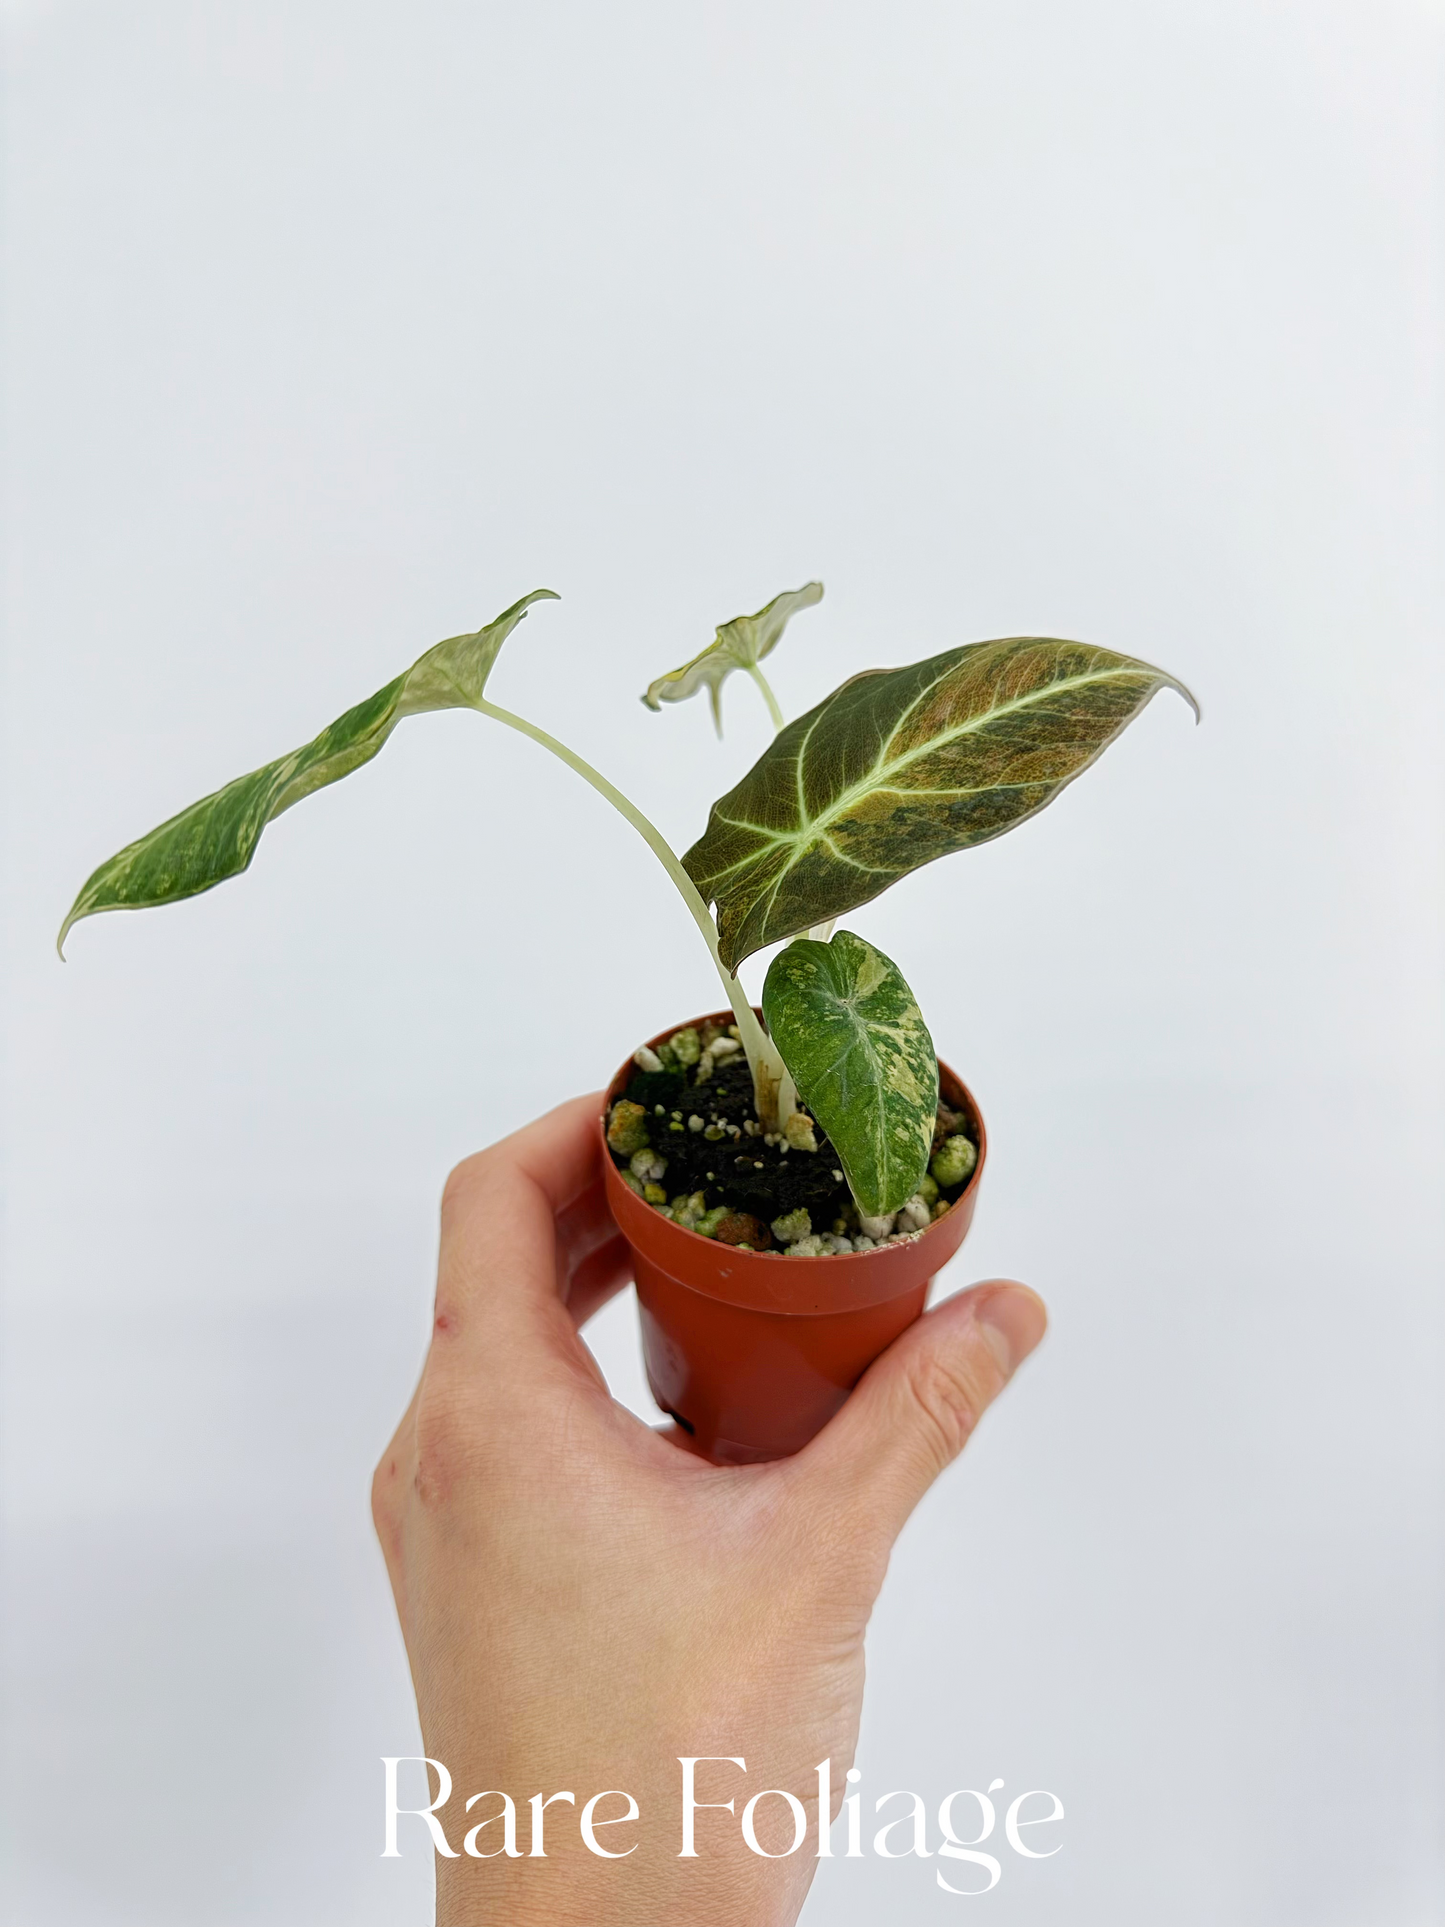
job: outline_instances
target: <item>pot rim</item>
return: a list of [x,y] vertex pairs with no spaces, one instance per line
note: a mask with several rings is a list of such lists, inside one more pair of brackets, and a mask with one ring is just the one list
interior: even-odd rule
[[[947,1214],[900,1244],[881,1243],[871,1251],[807,1255],[790,1258],[780,1252],[758,1252],[746,1247],[720,1247],[718,1242],[662,1216],[627,1187],[622,1187],[648,1217],[652,1231],[666,1243],[669,1235],[717,1255],[724,1248],[744,1267],[763,1266],[769,1274],[799,1276],[800,1268],[824,1265],[848,1268],[855,1273],[872,1261],[893,1259],[924,1246],[933,1235],[949,1228],[949,1219],[975,1194],[986,1158],[987,1138],[982,1112],[967,1085],[950,1066],[939,1059],[940,1090],[952,1107],[963,1109],[976,1130],[977,1156],[975,1166]],[[607,1113],[637,1066],[629,1054],[608,1083],[598,1124],[605,1167],[620,1187],[622,1179],[606,1140]],[[705,1014],[665,1028],[646,1041],[649,1049],[671,1037],[679,1029],[711,1023],[725,1027],[734,1021],[731,1010]],[[762,1010],[753,1006],[761,1022]]]

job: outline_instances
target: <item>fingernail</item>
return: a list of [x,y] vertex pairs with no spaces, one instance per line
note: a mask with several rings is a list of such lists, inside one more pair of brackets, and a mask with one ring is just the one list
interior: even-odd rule
[[1028,1287],[1013,1285],[991,1292],[981,1300],[974,1317],[1005,1375],[1011,1375],[1040,1342],[1047,1324],[1047,1313],[1041,1300]]

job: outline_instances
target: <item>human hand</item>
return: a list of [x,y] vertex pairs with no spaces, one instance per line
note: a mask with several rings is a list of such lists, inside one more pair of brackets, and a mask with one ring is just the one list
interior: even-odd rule
[[[1024,1286],[980,1284],[928,1312],[878,1360],[827,1428],[795,1458],[762,1465],[714,1467],[613,1402],[579,1329],[630,1278],[628,1253],[604,1202],[595,1096],[573,1101],[457,1167],[445,1187],[434,1331],[418,1389],[374,1475],[373,1508],[411,1664],[427,1756],[450,1770],[456,1798],[437,1813],[454,1857],[437,1856],[437,1926],[785,1927],[797,1917],[816,1866],[817,1764],[831,1760],[832,1812],[838,1811],[856,1741],[864,1677],[864,1633],[896,1537],[911,1511],[1044,1331],[1044,1306]],[[698,1802],[742,1801],[763,1787],[790,1790],[812,1818],[808,1839],[787,1857],[765,1858],[745,1845],[737,1817],[705,1809],[696,1815],[696,1857],[682,1857],[681,1757],[706,1758],[696,1769]],[[597,1808],[595,1841],[626,1858],[604,1859],[584,1845],[578,1820],[585,1801],[609,1788],[632,1794],[640,1817],[608,1833],[620,1796]],[[485,1825],[467,1854],[462,1833],[500,1811],[496,1794],[460,1818],[464,1798],[492,1790],[509,1793],[520,1811],[515,1858],[501,1851],[502,1824]],[[760,1802],[753,1825],[761,1848],[782,1855],[795,1835],[791,1810],[779,1799]],[[543,1810],[545,1856],[532,1857],[528,1800],[566,1789],[575,1799]]]

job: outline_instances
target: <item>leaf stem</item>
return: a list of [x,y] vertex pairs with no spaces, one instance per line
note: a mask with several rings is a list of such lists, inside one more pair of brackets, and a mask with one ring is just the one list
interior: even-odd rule
[[586,761],[545,730],[482,697],[474,706],[482,713],[523,734],[551,752],[587,782],[615,808],[645,840],[674,883],[702,933],[726,993],[753,1076],[759,1116],[767,1123],[776,1118],[778,1089],[785,1072],[778,1052],[762,1027],[736,976],[725,968],[720,956],[716,925],[700,893],[669,844],[648,818],[620,791]]
[[777,1111],[779,1128],[783,1128],[798,1109],[798,1091],[791,1072],[785,1066],[778,1090]]
[[[784,1064],[777,1089],[776,1109],[777,1123],[781,1130],[797,1110],[798,1089],[790,1072]],[[785,727],[785,719],[769,683],[757,663],[750,663],[747,668],[765,698],[776,735]],[[831,923],[826,932],[831,933]]]
[[781,731],[785,723],[783,714],[769,683],[757,663],[751,663],[746,666],[750,675],[761,692],[766,703],[775,732]]

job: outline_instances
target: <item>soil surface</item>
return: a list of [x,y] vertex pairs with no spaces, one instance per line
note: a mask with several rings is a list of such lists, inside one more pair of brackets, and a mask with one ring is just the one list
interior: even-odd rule
[[[789,1147],[783,1142],[767,1142],[756,1116],[751,1073],[742,1052],[716,1065],[705,1084],[695,1085],[693,1069],[634,1070],[622,1097],[645,1110],[650,1147],[667,1160],[661,1184],[669,1200],[701,1191],[707,1208],[722,1206],[755,1219],[763,1228],[801,1207],[808,1211],[814,1233],[858,1233],[857,1213],[838,1158],[822,1127],[814,1123],[817,1151]],[[974,1137],[968,1119],[940,1103],[934,1148],[951,1132]],[[618,1169],[629,1169],[629,1157],[612,1151]],[[959,1184],[941,1195],[950,1202],[964,1187]],[[689,1128],[689,1118],[702,1118],[703,1129]]]

